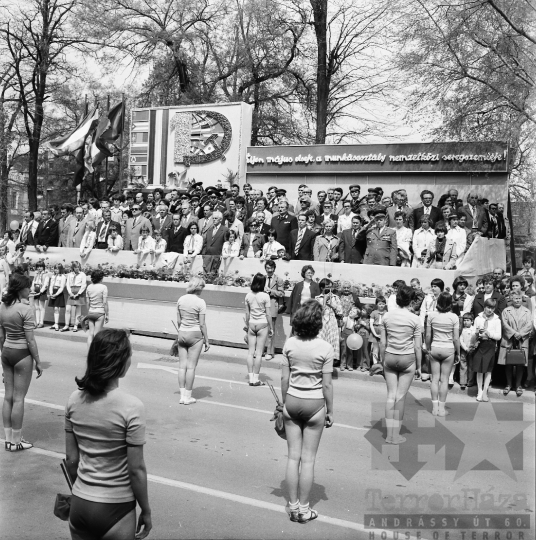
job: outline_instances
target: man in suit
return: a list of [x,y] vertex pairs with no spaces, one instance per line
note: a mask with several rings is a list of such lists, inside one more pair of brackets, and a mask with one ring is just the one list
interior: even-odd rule
[[295,216],[290,216],[288,212],[288,202],[282,199],[279,203],[279,211],[278,215],[273,217],[271,221],[271,228],[275,229],[277,233],[277,241],[285,247],[286,253],[290,254],[290,232],[298,228],[297,220]]
[[225,199],[224,203],[227,211],[230,210],[229,203],[232,200],[239,196],[239,185],[237,184],[232,184],[229,191],[229,196]]
[[395,190],[392,195],[393,205],[387,208],[386,221],[386,226],[393,228],[395,227],[395,215],[397,211],[403,212],[404,216],[404,220],[403,225],[407,228],[411,216],[413,212],[413,210],[410,206],[406,204],[405,200],[402,194]]
[[88,217],[84,216],[83,208],[79,206],[75,208],[75,220],[72,231],[70,241],[70,247],[79,248],[81,244],[85,231]]
[[46,252],[49,247],[58,247],[59,233],[58,224],[55,220],[51,218],[49,210],[43,210],[42,215],[42,220],[39,222],[34,239],[35,247],[38,252],[42,251]]
[[483,277],[484,292],[475,294],[471,311],[474,317],[475,317],[484,311],[484,303],[487,297],[494,299],[496,302],[495,312],[500,318],[503,310],[507,307],[506,299],[499,292],[495,290],[493,278],[489,277]]
[[26,245],[35,245],[35,241],[39,224],[41,222],[42,218],[41,212],[37,211],[34,213],[32,222],[29,224],[29,228],[28,233]]
[[370,215],[373,219],[366,230],[366,237],[367,247],[363,263],[367,264],[391,266],[396,266],[397,255],[398,251],[396,233],[394,229],[386,227],[386,210],[384,206],[379,205],[370,212]]
[[73,214],[73,209],[72,205],[68,204],[61,205],[61,217],[59,221],[58,227],[59,231],[59,247],[70,247],[72,235],[72,230],[74,226],[76,219]]
[[103,219],[98,224],[96,230],[96,249],[108,249],[108,237],[110,236],[112,227],[114,226],[118,232],[122,229],[119,223],[112,221],[111,216],[111,210],[107,208],[103,210]]
[[180,224],[181,220],[181,216],[178,214],[174,214],[172,217],[172,225],[168,231],[168,235],[166,251],[169,252],[179,253],[183,253],[184,249],[184,241],[189,232],[187,229],[182,228]]
[[305,260],[309,261],[313,260],[313,248],[316,236],[315,233],[307,228],[307,219],[304,214],[300,214],[297,218],[298,225],[298,229],[291,230],[290,235],[290,249],[289,253],[291,260]]
[[204,255],[221,256],[223,245],[225,241],[225,234],[228,230],[227,226],[222,225],[223,216],[221,212],[218,211],[213,213],[212,217],[214,225],[207,231],[202,253]]
[[437,207],[433,206],[434,194],[428,190],[423,190],[420,195],[422,205],[414,209],[410,216],[408,224],[410,229],[414,231],[420,227],[422,215],[428,215],[430,225],[433,229],[436,223],[442,219],[442,215],[440,210]]
[[351,229],[348,229],[342,232],[338,248],[339,252],[339,258],[341,263],[354,264],[361,264],[363,261],[364,255],[366,251],[366,237],[364,233],[360,235],[362,224],[362,219],[358,216],[354,216],[352,219],[352,224]]
[[31,232],[31,225],[34,217],[34,213],[29,211],[25,211],[23,221],[20,228],[19,242],[27,245],[29,233]]
[[134,204],[139,206],[142,214],[147,210],[146,205],[143,194],[142,192],[136,194]]
[[172,216],[168,213],[168,209],[166,205],[162,204],[157,208],[157,215],[152,219],[153,231],[160,231],[163,239],[167,241],[167,237],[169,230],[172,226]]
[[183,201],[181,207],[181,226],[187,230],[192,222],[198,223],[198,218],[193,215],[191,211],[191,206],[189,201]]
[[463,212],[467,217],[466,226],[481,236],[486,236],[488,229],[488,221],[486,215],[486,210],[482,207],[477,205],[478,197],[476,193],[470,192],[467,197],[467,204],[460,208],[460,212]]
[[149,220],[141,215],[141,206],[135,202],[132,208],[133,217],[127,220],[124,235],[124,250],[131,251],[138,249],[138,243],[142,227],[147,227],[152,233],[152,226]]
[[252,257],[260,258],[263,246],[266,241],[264,236],[259,231],[259,222],[253,221],[249,227],[249,231],[244,234],[242,238],[240,253],[240,258],[254,258]]
[[178,190],[175,188],[171,190],[170,195],[170,199],[169,212],[172,216],[176,213],[180,213],[179,211],[181,203],[181,202],[178,196]]
[[489,238],[506,239],[506,227],[504,219],[502,215],[498,214],[498,207],[497,203],[491,203],[488,210],[489,215],[488,230],[487,235]]
[[266,239],[268,235],[268,231],[271,229],[270,225],[265,222],[266,218],[265,213],[261,211],[254,214],[251,219],[252,221],[256,221],[258,224],[259,230],[258,232],[264,236]]
[[212,217],[213,212],[208,204],[205,204],[204,211],[204,217],[200,219],[198,223],[199,229],[199,234],[205,236],[208,231],[212,227],[214,223]]

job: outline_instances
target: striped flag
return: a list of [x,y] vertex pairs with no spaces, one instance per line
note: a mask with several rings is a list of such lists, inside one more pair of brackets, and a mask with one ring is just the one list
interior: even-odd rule
[[123,129],[123,102],[120,102],[109,111],[108,115],[101,118],[99,122],[96,130],[93,135],[91,147],[91,163],[95,166],[99,164],[107,158],[113,156],[113,150],[110,149],[109,144],[115,142],[120,136]]
[[114,142],[118,139],[121,134],[123,130],[123,114],[124,106],[123,102],[119,102],[108,112],[107,118],[109,123],[107,127],[103,132],[100,138],[101,141],[110,142]]
[[45,146],[56,156],[60,156],[76,152],[79,149],[84,146],[84,143],[87,136],[95,127],[98,121],[99,111],[97,106],[93,111],[89,113],[73,131],[67,135],[49,142]]

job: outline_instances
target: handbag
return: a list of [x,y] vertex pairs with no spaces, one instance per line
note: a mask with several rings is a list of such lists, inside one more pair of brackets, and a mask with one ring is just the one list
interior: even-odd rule
[[267,383],[276,401],[276,407],[274,411],[274,414],[270,421],[274,421],[274,428],[278,436],[286,440],[286,435],[283,414],[283,405],[273,387],[270,383]]
[[511,349],[507,351],[505,361],[505,365],[519,366],[518,365],[524,366],[526,361],[524,352],[521,346],[521,342],[514,338],[512,338],[513,344]]

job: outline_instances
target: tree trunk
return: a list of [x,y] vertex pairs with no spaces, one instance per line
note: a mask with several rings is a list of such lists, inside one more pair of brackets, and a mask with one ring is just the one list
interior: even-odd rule
[[254,107],[252,117],[251,143],[252,146],[257,146],[259,139],[259,85],[255,83],[254,90],[254,104],[253,102]]
[[33,139],[29,141],[29,152],[28,175],[28,184],[27,189],[29,210],[33,211],[37,210],[37,199],[38,177],[39,142],[39,139]]
[[0,105],[0,231],[5,231],[7,227],[8,197],[8,179],[9,173],[8,164],[7,147],[6,120],[4,105],[3,101]]
[[327,125],[327,112],[330,80],[327,68],[327,0],[310,0],[313,11],[314,23],[317,45],[317,75],[316,79],[317,83],[316,110],[316,127],[315,144],[324,144],[326,139]]

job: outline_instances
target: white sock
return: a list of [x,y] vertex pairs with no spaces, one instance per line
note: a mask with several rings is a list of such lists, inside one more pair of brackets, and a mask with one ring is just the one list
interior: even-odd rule
[[184,393],[184,398],[186,399],[190,399],[192,390],[186,390],[185,388]]
[[439,402],[437,399],[436,401],[432,400],[433,409],[432,412],[433,415],[437,415],[439,410]]
[[248,373],[249,378],[249,382],[252,383],[254,382],[254,374],[252,373]]
[[185,397],[185,388],[180,388],[180,398],[182,401]]
[[301,514],[305,514],[305,515],[309,513],[309,503],[305,505],[299,504],[299,513]]
[[5,436],[5,441],[8,442],[12,442],[12,429],[11,427],[9,428],[4,428]]
[[255,383],[259,381],[259,374],[253,374],[253,383]]
[[291,511],[298,511],[299,509],[299,500],[294,503],[291,503],[289,500],[289,507]]
[[22,429],[17,430],[13,429],[12,430],[12,437],[11,442],[15,444],[17,444],[21,442],[22,438]]

